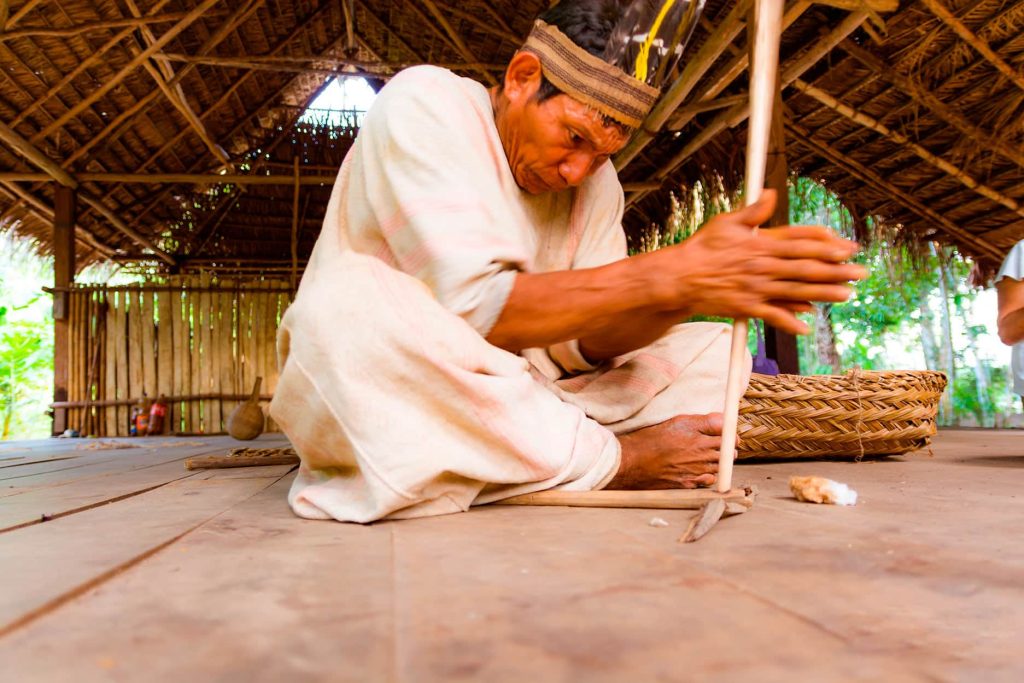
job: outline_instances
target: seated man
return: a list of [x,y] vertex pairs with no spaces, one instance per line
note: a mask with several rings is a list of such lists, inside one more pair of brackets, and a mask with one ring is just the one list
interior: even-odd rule
[[288,499],[298,516],[358,522],[448,513],[518,494],[556,487],[576,490],[705,486],[715,480],[730,340],[728,325],[680,322],[699,314],[761,318],[791,333],[807,331],[793,312],[809,309],[808,300],[843,301],[863,269],[845,263],[857,246],[818,226],[752,231],[772,215],[774,194],[746,209],[717,217],[685,243],[628,259],[622,230],[623,192],[609,158],[622,148],[655,101],[648,87],[601,60],[620,7],[616,0],[565,0],[547,12],[508,66],[501,86],[492,89],[428,65],[402,71],[382,89],[340,171],[319,237],[296,297],[278,332],[281,376],[270,410],[303,459]]

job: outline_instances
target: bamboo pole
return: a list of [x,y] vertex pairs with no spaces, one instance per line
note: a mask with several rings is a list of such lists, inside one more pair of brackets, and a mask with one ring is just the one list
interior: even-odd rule
[[[754,27],[755,32],[750,74],[750,119],[748,123],[748,134],[744,188],[744,205],[749,206],[757,202],[763,191],[772,116],[772,108],[778,86],[779,45],[782,27],[783,0],[759,0],[755,5]],[[733,327],[726,390],[717,490],[723,493],[730,491],[732,484],[732,474],[736,445],[739,403],[744,390],[743,380],[747,355],[747,319],[736,319]]]

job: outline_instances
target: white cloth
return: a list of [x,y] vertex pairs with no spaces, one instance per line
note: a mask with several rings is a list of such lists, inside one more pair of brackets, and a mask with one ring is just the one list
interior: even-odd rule
[[288,499],[299,516],[361,522],[453,512],[512,495],[555,487],[584,490],[603,487],[619,469],[620,449],[614,434],[656,424],[674,416],[721,411],[729,349],[729,326],[714,324],[677,325],[664,339],[595,370],[581,355],[575,340],[515,355],[488,344],[484,338],[499,316],[519,272],[543,272],[602,265],[625,257],[622,189],[609,162],[576,190],[536,197],[517,188],[495,127],[488,93],[481,85],[434,67],[418,67],[401,72],[381,91],[339,173],[320,234],[294,302],[283,319],[278,340],[281,375],[270,413],[289,436],[303,461]]
[[[1004,278],[1008,278],[1019,281],[1024,280],[1024,239],[1015,245],[1008,254],[998,272],[995,281],[997,283]],[[1013,391],[1020,395],[1024,395],[1024,342],[1020,342],[1011,346],[1011,372],[1013,379]]]

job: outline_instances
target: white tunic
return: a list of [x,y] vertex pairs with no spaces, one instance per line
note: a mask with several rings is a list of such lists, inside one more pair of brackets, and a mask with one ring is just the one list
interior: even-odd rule
[[680,325],[657,343],[594,369],[581,357],[575,339],[515,356],[484,341],[502,311],[518,272],[542,272],[597,266],[623,258],[627,252],[620,224],[624,197],[610,162],[574,190],[532,197],[517,188],[498,136],[488,93],[479,83],[426,65],[401,72],[381,91],[340,171],[318,239],[295,300],[284,317],[278,339],[281,376],[270,411],[302,456],[302,464],[288,499],[299,516],[361,522],[453,512],[512,495],[555,487],[586,490],[603,487],[617,472],[621,452],[614,434],[656,424],[677,415],[721,411],[729,343],[729,327],[715,324]]

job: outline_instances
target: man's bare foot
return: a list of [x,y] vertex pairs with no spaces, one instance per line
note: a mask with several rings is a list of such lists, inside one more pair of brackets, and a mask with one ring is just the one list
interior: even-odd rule
[[722,414],[714,413],[707,415],[682,415],[656,425],[618,436],[622,450],[622,460],[617,474],[606,488],[613,489],[644,489],[695,488],[714,484],[717,472],[722,426]]

